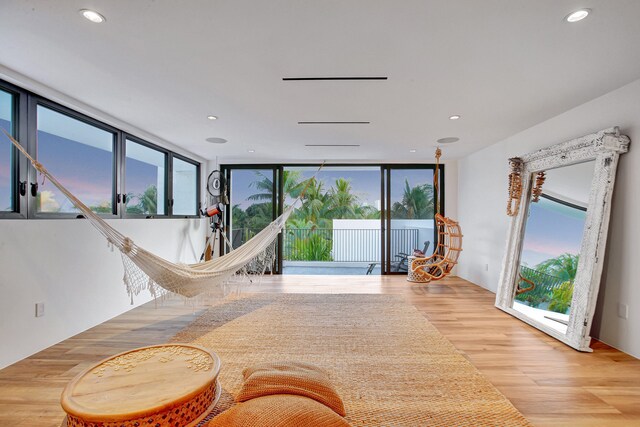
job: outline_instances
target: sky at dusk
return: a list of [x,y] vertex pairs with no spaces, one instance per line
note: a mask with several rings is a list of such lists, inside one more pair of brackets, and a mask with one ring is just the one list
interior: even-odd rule
[[[110,203],[112,196],[112,186],[113,172],[112,168],[113,156],[111,152],[44,132],[38,132],[38,158],[53,175],[74,194],[87,205],[92,206]],[[157,185],[158,179],[158,173],[164,174],[164,169],[160,170],[157,166],[138,160],[127,158],[126,166],[127,192],[136,195],[143,193],[150,185]],[[0,142],[0,209],[7,211],[10,207],[10,142],[3,136]],[[60,212],[78,212],[75,208],[51,183],[45,180],[44,186],[39,176],[39,191],[49,191],[52,198],[61,208]],[[0,119],[0,126],[8,130],[8,122]],[[132,201],[133,204],[137,203],[137,199]]]
[[[6,211],[7,210],[12,210],[11,201],[11,189],[10,185],[11,181],[11,143],[3,132],[0,136],[0,210]],[[0,127],[10,131],[10,121],[5,120],[5,117],[0,117]]]
[[[113,156],[112,152],[96,148],[44,132],[38,132],[38,160],[72,193],[88,206],[111,205],[112,195],[113,169]],[[59,212],[74,212],[78,211],[54,185],[45,180],[44,185],[39,181],[39,192],[51,192],[47,199],[53,198],[54,202],[49,202],[51,207],[57,204],[60,208]],[[45,212],[50,209],[43,204],[42,208]]]
[[[351,183],[352,193],[359,197],[361,203],[379,208],[381,196],[380,167],[363,166],[361,167],[351,166],[349,167],[325,167],[317,174],[317,179],[323,183],[325,191],[332,187],[337,179],[342,178],[347,180]],[[248,200],[248,197],[259,192],[251,183],[263,178],[256,173],[258,170],[252,170],[234,169],[232,173],[232,185],[231,204],[240,206],[244,210],[254,202]],[[399,170],[392,170],[391,189],[392,193],[391,202],[401,201],[404,191],[406,178],[409,183],[410,187],[427,183],[432,185],[433,175],[432,170],[416,169],[403,169]],[[296,170],[301,172],[303,180],[313,177],[319,167],[296,167],[286,168],[286,170]],[[259,170],[271,180],[272,174],[271,170]]]
[[533,267],[543,261],[566,253],[579,254],[583,234],[586,212],[541,197],[539,203],[531,203],[529,217],[527,221],[521,260],[522,264]]
[[[0,210],[12,210],[11,195],[11,143],[2,132],[0,136]],[[7,92],[0,90],[0,127],[11,133],[12,109],[13,96]]]

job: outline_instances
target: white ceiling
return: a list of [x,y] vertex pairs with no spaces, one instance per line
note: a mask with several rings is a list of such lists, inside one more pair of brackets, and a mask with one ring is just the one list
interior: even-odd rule
[[[0,64],[205,158],[226,161],[304,161],[325,159],[347,161],[431,161],[436,139],[456,135],[461,141],[445,147],[445,158],[459,158],[632,81],[640,78],[640,1],[636,0],[401,0],[227,0],[223,1],[203,0],[1,0],[0,5]],[[387,81],[343,82],[283,82],[281,78],[310,76],[389,76]],[[594,10],[586,20],[573,24],[563,23],[563,16],[583,6]],[[106,23],[94,25],[76,13],[81,8],[95,9],[107,18]],[[371,125],[297,125],[297,121],[370,121]],[[361,144],[350,148],[309,148],[304,144]],[[204,142],[210,136],[229,140],[223,145]],[[459,121],[447,120],[451,114],[463,115]],[[220,116],[216,122],[205,119],[208,114]]]

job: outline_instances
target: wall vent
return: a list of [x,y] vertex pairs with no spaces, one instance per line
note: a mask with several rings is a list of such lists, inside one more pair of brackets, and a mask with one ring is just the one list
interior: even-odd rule
[[282,80],[285,81],[341,81],[343,80],[348,81],[371,80],[386,80],[389,78],[385,76],[341,76],[339,77],[283,77]]

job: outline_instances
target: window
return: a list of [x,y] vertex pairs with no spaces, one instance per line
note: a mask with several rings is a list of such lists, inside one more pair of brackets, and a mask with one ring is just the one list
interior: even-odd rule
[[198,214],[198,165],[174,157],[173,160],[173,215],[186,215],[193,216]]
[[[11,212],[16,210],[15,196],[14,192],[15,186],[14,150],[12,144],[3,133],[0,137],[0,211],[7,211]],[[10,93],[0,90],[0,128],[5,129],[8,133],[13,135],[14,123],[14,95]]]
[[[37,105],[37,157],[54,176],[77,197],[95,212],[106,214],[114,214],[114,146],[115,134],[53,110],[41,105]],[[36,213],[78,213],[77,208],[54,186],[45,180],[44,184],[40,181],[36,201]]]
[[126,142],[125,175],[125,192],[126,196],[123,201],[127,215],[165,215],[166,185],[166,153],[157,150],[127,138]]
[[[200,163],[149,142],[6,82],[0,80],[0,127],[16,138],[33,158],[41,162],[58,181],[96,213],[110,217],[199,216],[200,190]],[[10,140],[0,130],[0,218],[75,218],[81,213],[49,180],[40,176],[27,159],[13,147]]]

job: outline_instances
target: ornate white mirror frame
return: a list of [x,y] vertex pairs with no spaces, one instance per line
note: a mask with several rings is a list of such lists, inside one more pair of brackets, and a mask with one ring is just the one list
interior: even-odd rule
[[[530,153],[521,157],[522,161],[522,197],[519,212],[511,218],[495,306],[580,351],[590,351],[590,330],[595,309],[602,271],[610,216],[611,202],[619,155],[627,152],[630,141],[628,137],[619,133],[618,128],[610,128]],[[518,286],[518,277],[525,230],[531,198],[533,175],[538,172],[595,160],[595,164],[579,257],[566,333],[561,332],[513,308],[514,300]]]

